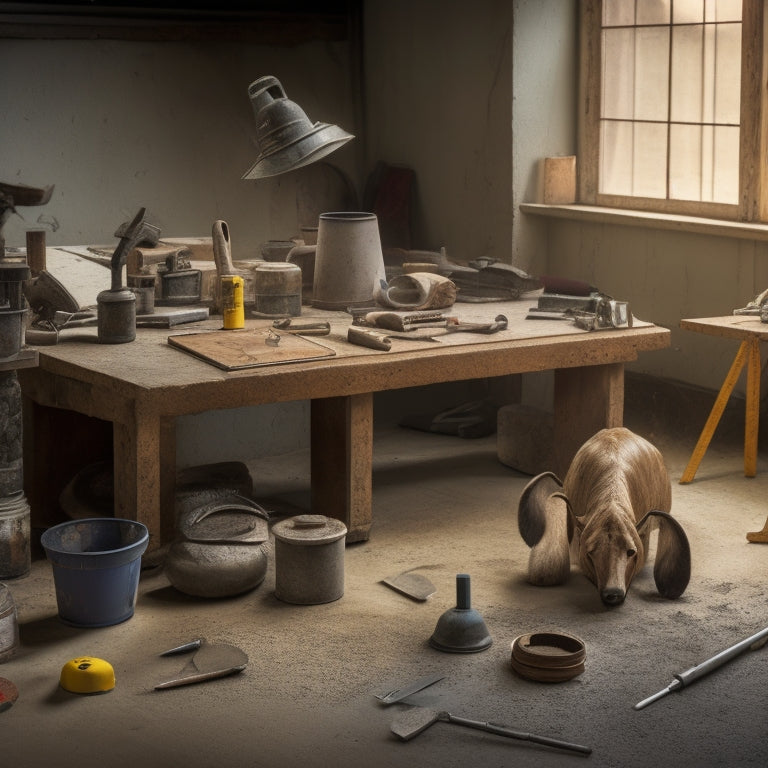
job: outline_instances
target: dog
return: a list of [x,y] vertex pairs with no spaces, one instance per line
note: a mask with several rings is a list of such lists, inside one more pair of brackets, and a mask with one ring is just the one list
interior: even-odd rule
[[690,580],[691,559],[689,542],[683,528],[671,515],[671,483],[661,453],[654,445],[625,427],[602,429],[583,444],[574,457],[563,482],[549,471],[532,478],[521,494],[518,506],[518,528],[523,539],[531,548],[527,580],[534,585],[562,584],[569,576],[572,556],[579,564],[582,571],[595,585],[604,604],[613,607],[623,603],[632,580],[647,560],[650,533],[659,530],[654,567],[654,581],[659,592],[664,598],[675,599],[683,594]]

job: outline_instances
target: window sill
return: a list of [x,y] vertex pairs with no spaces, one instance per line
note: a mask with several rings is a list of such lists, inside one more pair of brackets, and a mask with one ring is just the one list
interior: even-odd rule
[[524,203],[519,206],[522,212],[534,215],[592,223],[598,223],[659,229],[760,241],[768,241],[768,224],[743,222],[641,211],[572,204],[559,205]]

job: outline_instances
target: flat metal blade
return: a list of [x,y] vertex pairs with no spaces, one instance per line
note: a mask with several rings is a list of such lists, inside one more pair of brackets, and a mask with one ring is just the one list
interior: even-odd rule
[[419,707],[415,707],[400,714],[392,723],[390,727],[391,732],[403,741],[407,741],[417,736],[429,727],[439,719],[439,713],[433,710]]
[[425,601],[436,592],[436,588],[432,582],[424,576],[417,573],[405,572],[400,574],[383,579],[382,583],[388,586],[398,592],[413,599],[421,602]]

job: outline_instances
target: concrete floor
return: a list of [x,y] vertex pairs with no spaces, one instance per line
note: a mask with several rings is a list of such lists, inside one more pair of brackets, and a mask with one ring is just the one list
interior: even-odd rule
[[[378,432],[375,445],[374,524],[370,541],[346,547],[346,590],[341,600],[325,605],[293,606],[275,599],[273,557],[264,583],[249,594],[226,600],[193,599],[174,590],[159,567],[143,570],[135,615],[121,625],[100,629],[75,629],[58,620],[50,563],[37,556],[30,576],[8,582],[18,607],[21,643],[17,656],[0,666],[0,675],[15,682],[21,695],[13,707],[0,715],[4,766],[55,764],[60,767],[251,766],[567,766],[767,766],[768,649],[745,654],[705,679],[638,712],[631,705],[671,683],[673,676],[767,626],[768,545],[748,544],[744,534],[761,528],[768,514],[768,461],[761,454],[757,478],[744,479],[740,440],[715,439],[692,485],[678,485],[696,436],[675,434],[628,415],[627,424],[660,445],[673,478],[673,511],[688,533],[693,551],[693,576],[687,592],[675,602],[657,597],[649,567],[635,580],[624,606],[606,610],[591,584],[575,569],[567,586],[540,589],[525,583],[527,549],[516,530],[516,501],[528,478],[497,461],[494,436],[473,441],[389,427]],[[407,744],[390,734],[390,724],[408,705],[381,706],[372,696],[436,671],[446,677],[408,702],[590,746],[594,753],[586,758],[439,722]],[[519,635],[543,628],[558,628],[582,637],[588,650],[584,674],[566,683],[546,684],[522,680],[510,668],[510,643]],[[238,645],[250,656],[246,670],[234,677],[157,692],[152,686],[181,669],[185,658],[159,658],[159,652],[196,637]],[[472,605],[483,616],[494,642],[489,649],[477,654],[448,654],[432,649],[427,642],[441,614],[455,606],[457,573],[471,574]],[[251,467],[257,498],[279,494],[297,504],[306,499],[308,456],[298,454],[259,462]],[[107,659],[114,667],[118,685],[108,694],[81,697],[58,688],[60,668],[70,659],[85,654]],[[414,602],[379,583],[384,577],[414,568],[434,582],[438,592],[425,603]]]

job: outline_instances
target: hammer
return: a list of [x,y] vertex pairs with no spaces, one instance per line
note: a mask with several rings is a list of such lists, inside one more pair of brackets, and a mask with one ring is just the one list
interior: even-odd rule
[[111,270],[111,291],[118,291],[122,289],[122,269],[130,252],[140,244],[150,246],[157,244],[160,233],[160,228],[143,220],[147,209],[142,207],[131,222],[125,222],[119,226],[115,234],[120,240],[111,258],[110,266]]

